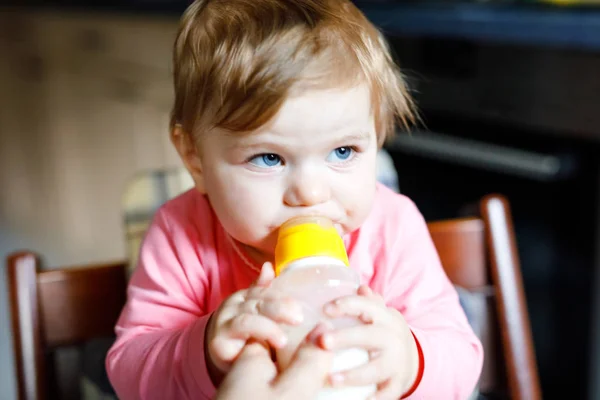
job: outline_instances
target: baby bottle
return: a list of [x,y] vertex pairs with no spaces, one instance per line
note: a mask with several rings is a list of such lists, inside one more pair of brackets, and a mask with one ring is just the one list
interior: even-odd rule
[[[275,251],[275,271],[277,278],[272,282],[273,287],[291,296],[302,304],[304,316],[302,324],[285,327],[288,338],[288,344],[276,354],[279,367],[284,370],[289,364],[298,346],[319,321],[327,320],[333,325],[334,329],[356,325],[361,323],[358,319],[349,317],[331,319],[323,313],[324,305],[339,297],[356,294],[359,284],[358,275],[351,269],[342,239],[329,219],[322,217],[301,217],[290,220],[281,226]],[[318,396],[318,400],[363,400],[376,392],[376,385],[358,387],[324,388]],[[369,361],[369,354],[365,349],[354,348],[336,351],[331,373],[354,368]]]

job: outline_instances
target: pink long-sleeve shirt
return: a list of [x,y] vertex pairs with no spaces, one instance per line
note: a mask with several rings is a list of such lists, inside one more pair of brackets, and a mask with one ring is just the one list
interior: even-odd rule
[[[210,399],[216,391],[207,372],[204,350],[204,334],[209,316],[231,294],[250,285],[257,277],[257,273],[244,262],[216,217],[207,199],[194,189],[168,202],[157,212],[141,248],[138,265],[131,279],[128,290],[128,300],[116,327],[117,340],[109,352],[106,362],[109,377],[120,399]],[[482,346],[470,327],[459,303],[457,294],[442,268],[424,220],[414,203],[380,185],[377,189],[373,210],[360,228],[344,238],[352,268],[358,272],[362,282],[384,297],[387,305],[401,311],[422,349],[424,364],[422,379],[410,399],[467,399],[478,380],[483,360]]]

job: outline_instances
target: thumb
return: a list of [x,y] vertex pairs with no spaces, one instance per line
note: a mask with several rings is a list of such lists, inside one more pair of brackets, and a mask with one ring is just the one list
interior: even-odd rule
[[267,395],[271,393],[270,384],[277,374],[276,367],[271,359],[269,351],[259,343],[250,343],[245,346],[220,385],[214,398],[216,400],[225,400],[245,398],[250,393],[258,393],[258,398],[267,398]]
[[324,330],[318,326],[299,347],[294,358],[287,369],[280,374],[274,386],[279,398],[292,399],[302,399],[315,398],[317,394],[325,385],[332,366],[333,353],[322,349],[316,345],[317,338]]
[[272,263],[268,262],[264,263],[261,269],[259,276],[256,281],[255,284],[256,286],[260,286],[264,287],[269,285],[271,281],[275,278],[275,274],[274,269]]
[[369,297],[373,295],[373,291],[372,290],[369,286],[366,285],[362,285],[358,288],[357,293],[357,294],[362,296]]
[[265,345],[257,342],[250,342],[241,350],[240,354],[234,363],[232,370],[239,370],[248,375],[251,370],[254,378],[260,380],[264,380],[264,382],[269,382],[274,379],[277,373],[276,367],[271,358],[269,350]]

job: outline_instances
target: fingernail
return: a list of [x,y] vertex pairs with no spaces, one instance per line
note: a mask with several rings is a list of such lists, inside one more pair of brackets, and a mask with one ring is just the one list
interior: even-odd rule
[[303,314],[301,313],[299,314],[294,314],[292,317],[292,322],[295,323],[299,323],[303,322]]
[[333,344],[333,339],[330,334],[325,334],[321,335],[321,345],[325,348],[330,348]]
[[373,321],[371,317],[367,315],[363,314],[362,313],[359,317],[360,320],[364,323],[372,323]]
[[324,320],[326,321],[321,321],[320,324],[322,326],[323,332],[330,331],[334,329],[335,327],[331,320]]
[[287,343],[288,340],[286,336],[282,336],[278,339],[277,344],[280,347],[284,347]]
[[335,386],[335,385],[339,385],[344,382],[344,377],[341,373],[337,373],[330,376],[331,384]]
[[326,323],[322,321],[321,321],[312,329],[306,337],[306,339],[305,339],[307,343],[312,343],[316,345],[319,345],[320,341],[320,339],[325,332],[329,329]]
[[336,308],[334,304],[327,304],[324,308],[325,313],[332,314],[335,312]]

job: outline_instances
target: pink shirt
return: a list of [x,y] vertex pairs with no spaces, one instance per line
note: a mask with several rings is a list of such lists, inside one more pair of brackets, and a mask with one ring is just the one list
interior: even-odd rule
[[[213,397],[215,389],[209,377],[204,356],[204,333],[209,316],[229,295],[250,285],[257,277],[257,273],[242,261],[215,215],[207,199],[196,191],[191,190],[165,204],[157,213],[142,246],[138,264],[128,288],[128,300],[116,327],[117,340],[108,354],[106,364],[109,377],[120,399],[208,399]],[[387,304],[402,313],[422,348],[425,363],[422,380],[410,399],[467,399],[478,380],[483,360],[483,351],[479,341],[471,329],[459,303],[457,294],[442,268],[424,219],[412,201],[379,185],[373,210],[361,228],[344,238],[352,268],[358,272],[362,281],[384,297]]]

